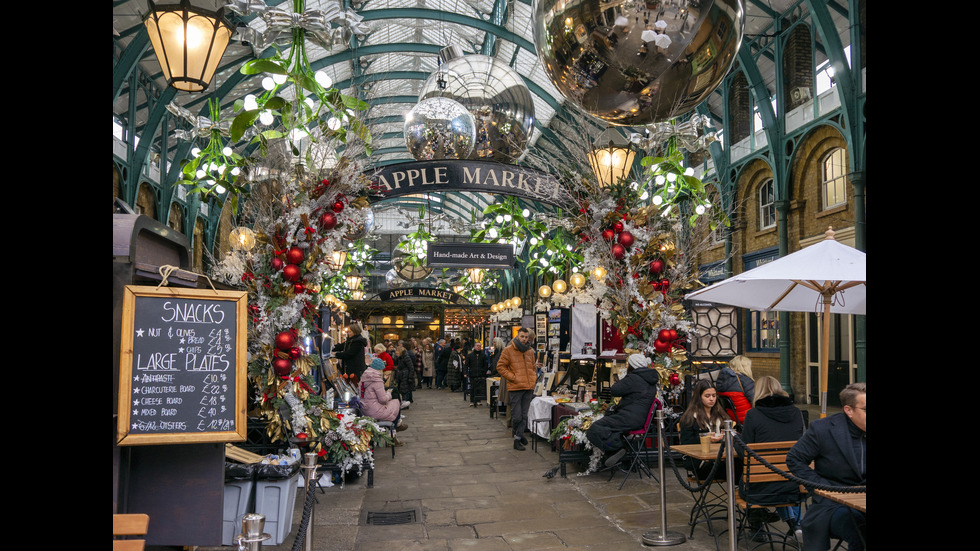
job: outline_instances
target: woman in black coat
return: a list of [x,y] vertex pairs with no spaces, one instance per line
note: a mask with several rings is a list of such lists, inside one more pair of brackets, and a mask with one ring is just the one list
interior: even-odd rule
[[[797,441],[804,433],[804,420],[801,410],[796,407],[777,379],[770,376],[762,376],[755,384],[755,402],[746,414],[741,435],[741,440],[747,444],[770,442]],[[774,482],[751,484],[740,483],[740,492],[747,496],[754,504],[780,504],[799,500],[799,484],[789,480],[783,482]],[[800,518],[800,507],[777,507],[777,512],[782,519],[794,530]],[[750,523],[754,526],[759,522],[750,518]]]
[[359,381],[366,367],[365,359],[366,355],[367,341],[362,335],[362,330],[360,325],[356,323],[352,323],[347,328],[348,334],[348,338],[340,345],[334,348],[343,348],[339,351],[335,350],[334,356],[342,361],[343,372],[348,375],[355,374]]
[[655,369],[647,369],[652,360],[641,354],[634,354],[629,357],[628,364],[634,370],[610,388],[612,396],[622,398],[613,412],[605,414],[602,418],[592,423],[585,435],[593,445],[606,453],[606,466],[612,466],[619,462],[625,453],[621,436],[630,431],[644,428],[651,409],[658,395],[659,374]]
[[395,380],[400,397],[401,402],[403,406],[407,405],[412,401],[414,384],[414,375],[415,371],[414,362],[403,345],[399,345],[395,347]]
[[483,351],[481,342],[477,341],[473,344],[473,348],[466,357],[465,365],[467,375],[470,381],[470,391],[471,403],[470,407],[476,407],[482,405],[481,402],[486,399],[486,380],[489,367],[489,361],[485,352]]

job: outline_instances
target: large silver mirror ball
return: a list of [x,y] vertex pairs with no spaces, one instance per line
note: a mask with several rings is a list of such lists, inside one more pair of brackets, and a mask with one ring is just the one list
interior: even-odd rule
[[475,148],[468,158],[513,163],[523,155],[533,128],[534,108],[532,97],[521,76],[504,62],[488,56],[477,54],[471,54],[447,60],[428,78],[419,94],[420,101],[432,97],[448,97],[462,104],[474,117],[477,130]]
[[744,12],[741,0],[706,0],[602,2],[598,0],[537,0],[535,8],[534,39],[538,53],[552,82],[566,98],[591,115],[615,125],[637,126],[666,121],[691,110],[704,100],[718,86],[733,64],[743,34]]
[[406,118],[404,133],[407,147],[416,160],[465,159],[472,153],[476,139],[476,128],[473,117],[462,104],[452,99],[443,97],[433,97],[423,100],[414,106]]

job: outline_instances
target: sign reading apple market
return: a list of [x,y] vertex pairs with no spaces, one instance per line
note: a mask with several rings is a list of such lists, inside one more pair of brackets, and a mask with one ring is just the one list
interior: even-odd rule
[[406,288],[402,289],[395,289],[384,291],[378,294],[378,298],[382,301],[389,301],[401,299],[419,299],[440,300],[451,303],[468,303],[469,301],[463,296],[451,291],[434,288]]
[[560,203],[564,194],[557,178],[548,173],[531,168],[490,161],[468,160],[438,160],[400,163],[386,166],[366,173],[376,184],[376,195],[371,199],[376,201],[391,197],[413,194],[452,191],[468,191],[512,195],[552,204]]

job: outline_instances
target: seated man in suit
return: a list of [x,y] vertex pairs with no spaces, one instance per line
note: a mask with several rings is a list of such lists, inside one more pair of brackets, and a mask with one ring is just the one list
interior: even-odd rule
[[[787,465],[795,476],[817,484],[828,486],[866,486],[867,457],[866,452],[866,383],[855,383],[848,386],[839,394],[844,412],[811,423],[808,429],[787,454]],[[866,524],[865,516],[857,511],[820,496],[815,495],[802,520],[803,546],[807,551],[820,551],[830,549],[830,537],[846,540],[849,551],[862,551]]]

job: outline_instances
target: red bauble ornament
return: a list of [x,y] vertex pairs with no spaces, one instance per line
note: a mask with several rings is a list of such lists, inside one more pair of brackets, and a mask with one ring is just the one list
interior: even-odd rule
[[665,353],[669,351],[670,347],[669,343],[664,342],[658,339],[654,343],[654,350],[658,353]]
[[276,335],[275,340],[275,345],[277,349],[284,350],[288,350],[295,345],[296,338],[291,331],[283,331]]
[[301,272],[298,266],[293,264],[289,264],[284,267],[282,271],[284,279],[290,282],[294,282],[298,281],[301,277]]
[[286,260],[291,264],[298,265],[302,263],[305,257],[304,251],[300,248],[294,246],[289,249],[286,254]]
[[664,262],[660,259],[655,259],[650,264],[650,271],[655,275],[659,275],[663,271],[664,267]]
[[616,233],[618,233],[622,232],[624,228],[624,224],[620,221],[618,221],[614,224],[613,228]]
[[662,290],[666,291],[670,286],[670,281],[667,279],[662,279],[660,283],[661,290]]
[[634,236],[628,231],[624,231],[619,234],[618,243],[628,248],[632,246],[634,242]]
[[669,340],[672,341],[676,340],[678,337],[677,331],[674,329],[670,329],[669,332]]
[[293,360],[297,360],[303,355],[303,351],[300,347],[294,347],[289,350],[289,352],[290,358]]
[[618,243],[612,245],[611,251],[614,258],[618,260],[622,259],[626,254],[626,250],[624,246]]
[[673,340],[670,336],[670,331],[667,329],[661,329],[658,334],[658,340],[666,342]]
[[292,369],[292,361],[288,359],[281,358],[277,358],[272,361],[272,366],[276,374],[281,377],[289,375]]
[[337,219],[336,215],[332,212],[326,212],[321,215],[320,220],[320,224],[322,228],[326,230],[330,230],[337,226]]
[[611,242],[615,237],[615,233],[614,230],[610,229],[605,229],[607,230],[603,230],[602,235],[603,239],[607,241],[607,242]]
[[336,213],[339,213],[343,211],[344,207],[344,203],[339,199],[336,199],[332,206],[332,210]]
[[306,289],[305,285],[298,283],[294,285],[294,290],[295,294],[300,294],[305,293]]
[[676,386],[680,384],[680,378],[679,374],[673,372],[670,376],[670,381],[671,385]]
[[274,271],[278,271],[282,270],[285,264],[281,258],[276,257],[271,259],[270,265]]
[[660,291],[660,282],[655,280],[653,281],[650,282],[650,283],[654,290]]

